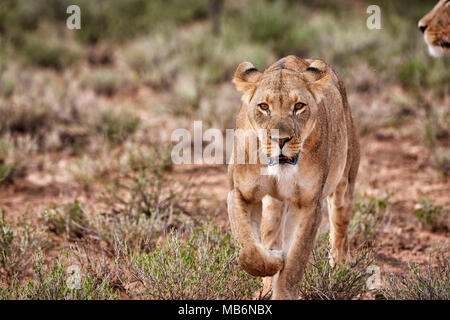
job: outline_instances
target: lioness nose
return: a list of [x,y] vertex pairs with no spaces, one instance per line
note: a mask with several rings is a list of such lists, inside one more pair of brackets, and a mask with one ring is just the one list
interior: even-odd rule
[[286,137],[284,138],[271,138],[274,142],[278,143],[278,144],[281,150],[284,146],[284,145],[292,139],[292,137]]
[[419,28],[422,32],[423,34],[427,28],[427,26],[425,25],[419,25]]

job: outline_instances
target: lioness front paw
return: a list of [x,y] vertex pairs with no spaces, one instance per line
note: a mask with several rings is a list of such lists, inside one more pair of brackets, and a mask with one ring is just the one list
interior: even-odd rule
[[276,251],[270,251],[260,247],[248,247],[241,249],[238,259],[238,263],[245,271],[251,275],[265,277],[274,275],[283,268],[284,261],[280,252]]

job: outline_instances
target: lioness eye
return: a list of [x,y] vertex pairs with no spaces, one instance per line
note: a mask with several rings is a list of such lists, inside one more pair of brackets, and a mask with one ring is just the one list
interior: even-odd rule
[[265,103],[262,103],[258,104],[258,105],[261,110],[268,111],[269,109],[269,105]]
[[305,110],[306,104],[304,103],[299,102],[295,104],[294,109],[294,113],[297,114]]

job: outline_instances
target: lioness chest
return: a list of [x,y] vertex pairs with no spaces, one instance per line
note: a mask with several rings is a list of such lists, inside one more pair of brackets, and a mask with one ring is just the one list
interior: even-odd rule
[[322,192],[322,198],[326,197],[335,190],[344,173],[347,156],[347,142],[344,138],[340,148],[331,148],[330,152],[331,154],[329,165],[326,169],[323,165],[316,163],[304,155],[297,165],[279,165],[267,167],[265,174],[258,177],[256,183],[243,188],[244,192],[252,195],[259,199],[267,195],[269,195],[281,201],[295,201],[312,199],[317,197],[318,192]]

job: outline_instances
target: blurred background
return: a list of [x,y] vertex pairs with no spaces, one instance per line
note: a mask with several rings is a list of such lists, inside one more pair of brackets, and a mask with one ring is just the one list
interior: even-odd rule
[[[136,283],[147,284],[159,278],[143,279],[142,275],[158,268],[148,262],[168,257],[148,255],[174,250],[182,256],[177,245],[178,238],[163,242],[166,230],[184,231],[198,241],[193,251],[233,257],[229,241],[226,207],[227,179],[225,165],[175,167],[170,162],[171,134],[175,128],[192,129],[192,120],[203,120],[203,128],[233,128],[241,97],[230,81],[236,67],[241,61],[250,61],[262,70],[280,58],[289,54],[326,60],[343,77],[355,121],[360,133],[362,156],[351,230],[352,248],[369,247],[383,274],[407,274],[410,263],[435,266],[443,261],[447,279],[442,291],[448,299],[448,275],[450,188],[450,55],[436,59],[430,57],[417,23],[435,4],[436,0],[373,1],[351,0],[272,0],[1,0],[0,5],[0,208],[3,212],[3,241],[13,248],[0,254],[0,283],[10,290],[3,298],[44,298],[40,290],[24,293],[17,288],[33,274],[32,266],[50,265],[61,249],[69,250],[71,258],[80,252],[69,248],[75,244],[84,244],[83,257],[97,257],[91,262],[77,262],[93,279],[104,279],[109,271],[108,291],[102,291],[102,280],[84,296],[70,296],[85,299],[93,292],[94,298],[180,298],[170,291],[156,293],[143,286],[138,293],[133,285],[121,278],[120,274],[134,274]],[[240,273],[231,258],[220,263],[231,276],[219,291],[198,293],[196,285],[180,289],[184,298],[243,298],[252,294],[244,290],[257,288],[257,283]],[[81,8],[81,30],[68,30],[66,8],[73,3]],[[369,30],[366,25],[369,4],[381,7],[381,30]],[[99,252],[108,259],[123,258],[120,271],[106,268],[98,260]],[[195,236],[204,235],[205,223],[218,234],[207,247]],[[420,299],[422,293],[406,293],[402,296],[384,290],[383,297]],[[376,298],[358,287],[354,295],[340,298]],[[313,299],[314,273],[302,295]],[[139,248],[140,260],[125,260],[131,248]],[[193,263],[210,270],[201,256]],[[68,297],[71,290],[45,298]],[[327,223],[325,218],[320,234],[327,235]],[[154,251],[158,243],[167,243],[169,247]],[[48,284],[62,280],[42,277]],[[177,280],[177,270],[165,270]],[[43,255],[41,260],[33,258],[37,251]],[[218,246],[226,251],[211,253]],[[429,257],[437,252],[438,262]],[[4,230],[13,230],[11,239]],[[59,260],[62,274],[65,264]],[[446,277],[436,272],[438,280]]]

